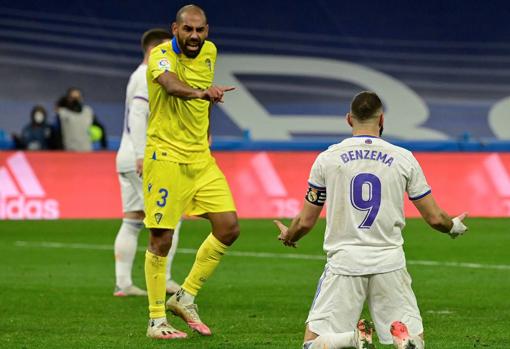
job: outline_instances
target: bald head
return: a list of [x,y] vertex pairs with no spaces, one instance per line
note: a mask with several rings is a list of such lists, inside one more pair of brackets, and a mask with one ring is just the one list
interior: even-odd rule
[[175,20],[177,24],[181,24],[183,22],[184,18],[185,15],[190,14],[199,15],[203,17],[205,21],[206,24],[207,22],[207,18],[203,9],[198,6],[193,4],[188,4],[190,5],[186,5],[179,9],[176,15],[176,20]]
[[199,7],[195,5],[186,5],[177,12],[176,21],[172,25],[172,32],[177,41],[177,43],[181,51],[189,58],[194,58],[198,56],[205,41],[208,36],[208,26],[206,17],[204,11]]

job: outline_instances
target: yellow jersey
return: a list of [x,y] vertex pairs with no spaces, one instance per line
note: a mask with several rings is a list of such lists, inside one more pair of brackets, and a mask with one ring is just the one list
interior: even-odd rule
[[148,120],[146,149],[145,156],[153,159],[173,161],[180,163],[193,163],[207,160],[211,157],[208,140],[209,116],[210,101],[201,99],[183,99],[169,95],[164,88],[155,80],[162,74],[167,71],[175,73],[181,81],[193,88],[205,90],[212,85],[217,51],[215,45],[209,41],[205,41],[198,56],[190,59],[181,52],[174,37],[172,41],[163,43],[152,49],[149,59],[147,73],[150,115]]

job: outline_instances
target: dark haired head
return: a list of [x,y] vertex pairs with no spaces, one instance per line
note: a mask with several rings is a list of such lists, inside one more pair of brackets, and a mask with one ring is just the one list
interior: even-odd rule
[[155,28],[147,30],[142,36],[141,43],[142,49],[144,53],[152,46],[156,46],[165,41],[170,40],[172,36],[169,31],[161,28]]
[[[65,97],[65,99],[62,106],[75,112],[80,112],[82,111],[83,103],[83,98],[82,93],[80,89],[76,87],[70,87],[69,89],[68,87]],[[59,103],[61,102],[60,100]]]
[[355,96],[351,103],[351,116],[357,120],[363,122],[375,118],[379,117],[383,112],[383,108],[382,103],[379,97],[373,92],[367,91],[363,91]]

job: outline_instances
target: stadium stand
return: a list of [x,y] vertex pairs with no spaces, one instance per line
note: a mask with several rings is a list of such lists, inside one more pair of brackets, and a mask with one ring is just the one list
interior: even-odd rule
[[[215,149],[321,149],[349,132],[337,115],[346,111],[350,96],[361,89],[378,90],[386,105],[392,132],[385,136],[413,150],[481,150],[498,151],[510,149],[510,123],[505,113],[510,99],[510,44],[505,42],[510,30],[504,23],[509,12],[498,7],[498,0],[479,9],[475,1],[467,1],[459,11],[450,11],[452,5],[436,1],[410,6],[387,7],[374,2],[369,12],[360,5],[332,2],[327,7],[304,2],[295,7],[291,1],[257,1],[241,5],[233,1],[221,1],[222,5],[207,8],[214,30],[210,36],[218,46],[220,54],[216,76],[218,83],[230,79],[241,87],[225,105],[216,109],[212,124]],[[12,146],[7,134],[20,129],[22,118],[34,103],[43,104],[50,112],[61,91],[71,83],[83,89],[89,103],[101,117],[111,136],[110,149],[117,149],[122,125],[124,87],[130,71],[139,63],[139,48],[136,42],[141,32],[156,25],[166,26],[179,4],[170,5],[160,0],[150,4],[155,8],[165,7],[165,11],[140,13],[135,1],[127,1],[121,9],[112,4],[77,2],[72,4],[56,1],[35,12],[29,4],[19,3],[0,8],[0,73],[9,83],[0,86],[1,116],[0,128],[4,134],[0,139],[0,148]],[[286,19],[283,24],[277,13],[283,13]],[[241,62],[243,66],[233,67],[232,62]],[[477,26],[470,25],[476,17]],[[363,10],[363,22],[358,19]]]

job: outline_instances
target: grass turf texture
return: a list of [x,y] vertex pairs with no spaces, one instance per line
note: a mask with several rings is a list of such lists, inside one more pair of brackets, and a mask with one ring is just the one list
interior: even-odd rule
[[[114,284],[113,243],[120,221],[116,220],[60,221],[0,221],[0,348],[191,348],[301,348],[303,325],[325,261],[227,255],[197,298],[202,318],[212,329],[213,337],[202,337],[189,331],[181,320],[169,314],[170,323],[192,335],[185,341],[156,341],[145,337],[147,318],[147,301],[145,297],[117,298],[112,296]],[[455,266],[410,264],[408,268],[414,280],[413,285],[423,316],[428,348],[509,348],[510,308],[508,297],[510,286],[510,269],[467,268]],[[510,219],[468,219],[469,232],[467,236],[454,240],[432,230],[419,220],[409,220],[405,232],[407,260],[477,263],[485,265],[509,265]],[[245,220],[241,222],[242,235],[230,251],[321,255],[323,221],[301,242],[296,250],[283,247],[276,239],[277,233],[270,220]],[[179,249],[197,249],[209,230],[207,221],[186,221],[182,228]],[[177,253],[174,265],[174,277],[182,282],[193,261],[194,253]],[[139,250],[135,261],[134,278],[136,284],[145,288],[143,273],[143,251]],[[68,244],[89,244],[96,248],[48,248],[36,244],[44,241]],[[147,232],[140,237],[140,248],[147,246]],[[377,348],[390,348],[376,343]],[[17,241],[27,242],[23,247]]]

